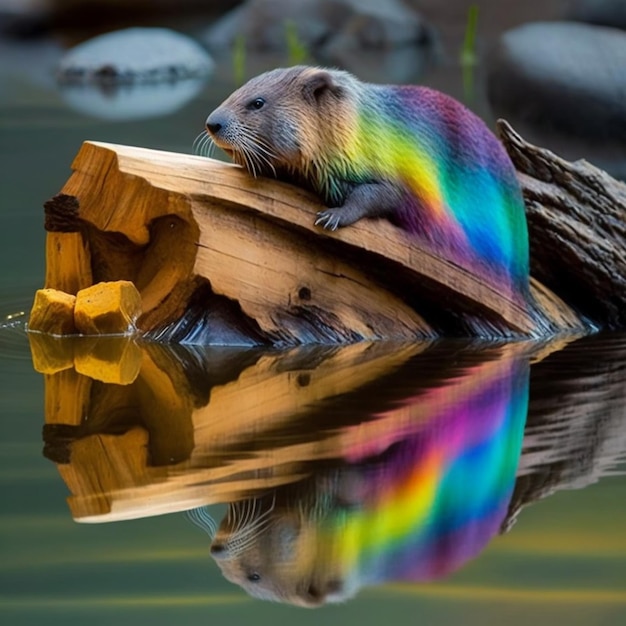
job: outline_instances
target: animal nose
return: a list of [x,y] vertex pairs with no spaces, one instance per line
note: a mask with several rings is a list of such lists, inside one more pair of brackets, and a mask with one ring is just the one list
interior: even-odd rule
[[209,116],[206,121],[206,127],[209,132],[214,135],[218,133],[225,125],[223,121],[212,116]]
[[225,556],[225,548],[224,544],[218,543],[213,543],[210,547],[210,551],[212,555],[216,558],[219,558]]

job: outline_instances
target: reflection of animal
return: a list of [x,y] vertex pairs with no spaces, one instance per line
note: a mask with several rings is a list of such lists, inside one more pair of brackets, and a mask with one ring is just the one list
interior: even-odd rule
[[299,66],[265,73],[247,82],[207,117],[206,127],[214,142],[253,175],[271,176],[300,184],[317,193],[329,208],[319,213],[317,223],[333,230],[366,217],[386,217],[461,265],[497,281],[500,286],[525,295],[528,281],[528,240],[523,202],[512,164],[501,145],[480,119],[449,96],[423,87],[367,84],[342,71]]
[[451,396],[445,386],[408,400],[404,411],[427,401],[435,408],[427,421],[420,419],[402,424],[402,431],[387,433],[390,437],[353,445],[348,464],[334,470],[326,470],[302,482],[277,489],[274,495],[233,504],[213,537],[211,552],[225,577],[255,596],[309,607],[344,600],[354,595],[361,587],[393,580],[428,580],[447,575],[478,554],[503,524],[514,483],[526,414],[528,389],[527,365],[509,361],[494,377],[479,378],[469,392]]
[[222,521],[211,543],[211,553],[226,578],[245,589],[251,596],[307,607],[313,607],[325,603],[345,599],[345,574],[341,569],[341,560],[332,556],[338,545],[323,542],[319,532],[325,516],[332,510],[336,512],[342,508],[330,507],[323,501],[330,496],[327,487],[321,491],[311,491],[298,499],[297,492],[288,487],[279,491],[276,497],[267,496],[230,505],[227,517]]

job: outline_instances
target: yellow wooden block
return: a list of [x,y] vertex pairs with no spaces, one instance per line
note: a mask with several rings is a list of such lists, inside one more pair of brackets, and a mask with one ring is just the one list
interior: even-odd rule
[[81,334],[98,334],[102,335],[115,334],[127,334],[133,330],[136,321],[141,313],[141,296],[132,282],[128,281],[115,281],[113,282],[102,282],[79,291],[76,297],[76,303],[74,311],[74,319],[76,327]]
[[98,381],[122,385],[129,385],[136,379],[140,371],[142,362],[142,351],[129,337],[94,337],[90,338],[84,337],[77,341],[74,354],[74,366],[77,372]]
[[54,335],[76,334],[77,330],[74,321],[74,309],[76,300],[76,296],[54,289],[41,289],[36,292],[28,323],[29,330],[37,331]]

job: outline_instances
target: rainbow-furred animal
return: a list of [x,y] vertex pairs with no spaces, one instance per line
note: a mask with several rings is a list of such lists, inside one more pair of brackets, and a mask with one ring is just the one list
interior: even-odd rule
[[316,223],[333,230],[366,217],[385,217],[432,248],[436,253],[524,299],[528,290],[528,237],[523,200],[512,163],[498,140],[478,117],[453,98],[426,87],[365,84],[347,72],[302,66],[262,73],[238,89],[207,118],[207,129],[214,142],[254,175],[272,176],[311,188],[329,208],[318,213]]

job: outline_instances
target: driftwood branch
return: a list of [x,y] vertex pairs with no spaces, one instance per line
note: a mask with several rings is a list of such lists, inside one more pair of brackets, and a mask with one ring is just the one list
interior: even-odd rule
[[606,173],[583,160],[569,163],[545,149],[528,144],[502,119],[498,124],[499,134],[518,171],[525,198],[531,248],[531,273],[571,305],[597,323],[613,328],[626,326],[626,185],[613,179]]

